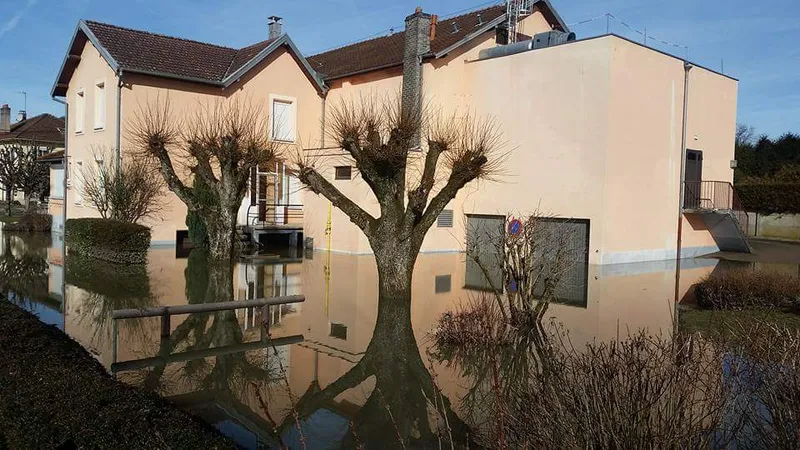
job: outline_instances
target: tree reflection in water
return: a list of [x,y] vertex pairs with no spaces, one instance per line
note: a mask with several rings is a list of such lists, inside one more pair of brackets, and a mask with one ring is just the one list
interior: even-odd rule
[[0,252],[0,291],[7,291],[9,300],[13,301],[22,307],[26,307],[28,302],[45,302],[49,301],[47,250],[51,242],[51,236],[46,233],[25,233],[21,234],[9,233],[2,233],[2,252]]
[[[242,351],[216,356],[211,360],[204,358],[190,360],[181,367],[180,377],[190,390],[212,392],[216,398],[228,397],[243,401],[254,396],[259,383],[269,383],[277,379],[276,371],[264,352],[246,352]],[[165,358],[177,353],[232,347],[245,342],[245,337],[234,310],[190,314],[171,333],[168,339],[162,340],[158,355]],[[211,263],[203,252],[195,250],[190,254],[185,271],[187,301],[191,304],[234,302],[233,268],[231,264]],[[141,386],[153,390],[163,388],[167,380],[164,376],[167,362],[157,365],[144,376]]]
[[420,354],[411,324],[409,307],[402,302],[382,301],[378,307],[378,316],[371,340],[361,360],[344,375],[323,388],[315,380],[299,399],[292,414],[288,415],[284,421],[283,428],[298,427],[298,421],[303,421],[318,412],[332,407],[337,396],[350,389],[358,387],[369,379],[374,378],[374,387],[363,405],[350,420],[349,428],[338,444],[343,448],[366,446],[366,448],[408,448],[450,446],[460,447],[466,444],[469,437],[469,430],[463,421],[454,413],[449,401],[436,385]]

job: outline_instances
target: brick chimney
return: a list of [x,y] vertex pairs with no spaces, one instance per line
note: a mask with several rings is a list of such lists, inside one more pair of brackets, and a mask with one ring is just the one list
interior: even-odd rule
[[282,18],[277,16],[271,16],[268,18],[269,22],[268,24],[269,30],[269,39],[276,39],[282,35],[282,26],[281,22]]
[[8,104],[4,104],[0,109],[0,133],[6,133],[10,132],[11,118],[11,109]]
[[[422,106],[422,56],[430,52],[431,28],[431,15],[422,12],[421,7],[417,7],[414,14],[408,16],[405,20],[405,26],[403,72],[402,99],[403,114],[419,114]],[[412,147],[419,147],[420,139],[419,133],[412,143]]]

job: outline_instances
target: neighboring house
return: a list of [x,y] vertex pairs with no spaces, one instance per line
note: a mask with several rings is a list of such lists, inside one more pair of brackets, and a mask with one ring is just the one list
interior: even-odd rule
[[[65,124],[63,118],[58,118],[50,114],[42,114],[27,119],[25,111],[20,111],[16,123],[11,123],[11,109],[6,103],[0,107],[0,152],[6,151],[9,146],[21,146],[29,151],[34,152],[39,156],[49,153],[55,148],[64,146],[64,132]],[[22,193],[15,193],[13,199],[22,202],[24,198]],[[4,194],[5,187],[0,186]]]
[[41,156],[36,160],[49,165],[50,179],[48,208],[48,212],[52,217],[51,232],[63,233],[64,221],[64,170],[64,149],[62,148]]
[[[291,126],[274,137],[295,141],[302,137],[303,147],[324,149],[316,167],[346,194],[372,214],[378,214],[377,203],[344,154],[328,149],[322,117],[327,105],[364,95],[396,95],[406,83],[406,93],[442,109],[441,114],[470,111],[494,117],[508,145],[502,182],[471,184],[450,204],[425,239],[422,251],[463,251],[471,230],[480,227],[500,230],[506,214],[544,213],[571,220],[576,258],[596,265],[674,259],[681,247],[681,256],[695,256],[722,248],[748,247],[739,228],[731,185],[738,82],[732,78],[615,35],[577,40],[547,0],[530,0],[519,14],[508,17],[506,5],[497,5],[445,19],[418,11],[406,18],[406,30],[304,58],[286,35],[238,50],[89,22],[80,22],[53,93],[70,103],[69,167],[91,162],[87,148],[102,142],[125,153],[125,139],[115,124],[131,120],[138,104],[169,93],[171,103],[191,109],[198,99],[248,96],[262,102],[276,115],[289,115]],[[366,237],[335,208],[328,225],[329,201],[312,194],[303,194],[304,230],[318,248],[327,248],[326,229],[331,229],[330,250],[358,254],[371,252]],[[185,207],[173,200],[170,213],[153,225],[154,239],[174,243],[176,231],[184,228]],[[282,166],[264,169],[264,180],[272,180],[282,203],[300,202],[291,178]],[[81,202],[73,186],[68,193],[68,216],[92,214]],[[96,116],[98,98],[102,98],[102,125],[98,131],[82,124]],[[262,197],[262,183],[252,192]]]

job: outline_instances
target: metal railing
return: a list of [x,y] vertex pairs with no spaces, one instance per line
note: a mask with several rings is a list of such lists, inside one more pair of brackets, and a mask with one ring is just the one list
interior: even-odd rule
[[720,211],[729,212],[736,221],[741,231],[746,234],[747,233],[749,218],[734,187],[730,182],[724,181],[686,181],[684,184],[684,210],[709,211]]
[[262,201],[248,207],[247,214],[247,224],[251,226],[260,225],[269,225],[299,223],[303,223],[304,213],[304,206],[301,204],[278,204]]

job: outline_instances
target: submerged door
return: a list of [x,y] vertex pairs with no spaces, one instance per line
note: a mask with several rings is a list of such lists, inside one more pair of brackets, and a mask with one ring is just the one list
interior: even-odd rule
[[691,209],[696,209],[701,207],[702,191],[702,163],[703,159],[701,151],[693,150],[687,150],[686,154],[685,173],[685,179],[684,208]]

